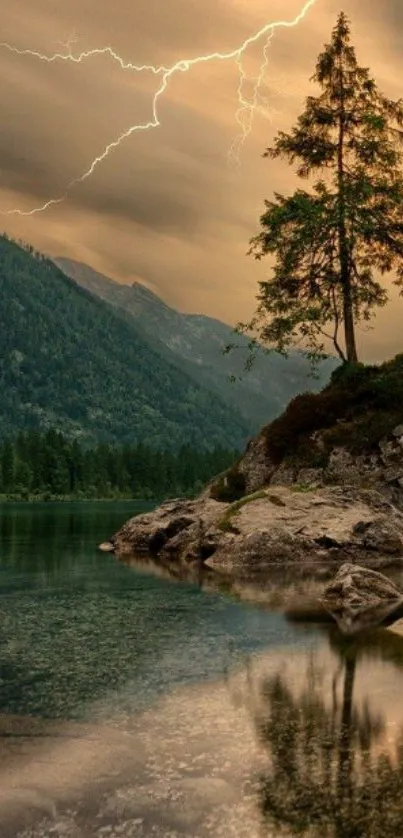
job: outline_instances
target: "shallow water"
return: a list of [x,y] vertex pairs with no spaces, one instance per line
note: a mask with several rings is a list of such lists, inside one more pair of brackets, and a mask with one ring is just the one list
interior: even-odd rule
[[348,642],[331,627],[293,625],[280,614],[186,583],[175,584],[98,552],[95,545],[108,538],[127,517],[147,507],[126,503],[6,505],[0,508],[0,838],[62,838],[126,838],[226,836],[235,838],[282,835],[333,836],[340,838],[376,838],[403,835],[403,746],[398,750],[403,722],[403,639],[381,629]]

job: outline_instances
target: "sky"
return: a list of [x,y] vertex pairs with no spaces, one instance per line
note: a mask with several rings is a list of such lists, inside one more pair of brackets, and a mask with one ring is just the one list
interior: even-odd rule
[[[370,67],[381,89],[394,99],[403,94],[401,78],[403,11],[402,0],[343,0],[317,0],[297,27],[276,29],[267,51],[267,65],[252,128],[236,163],[230,149],[240,130],[236,121],[239,69],[235,59],[203,61],[169,77],[165,92],[158,100],[158,127],[132,133],[97,166],[92,175],[70,189],[64,201],[32,215],[19,215],[15,210],[28,212],[64,195],[69,183],[87,171],[93,160],[131,126],[153,120],[153,97],[162,79],[151,72],[126,71],[107,53],[80,61],[47,61],[0,46],[0,116],[0,229],[52,256],[65,256],[82,261],[122,283],[142,282],[180,311],[205,313],[232,324],[252,316],[259,281],[267,275],[270,266],[247,255],[249,239],[257,232],[265,198],[271,199],[274,190],[287,192],[296,186],[294,171],[286,164],[261,157],[279,129],[288,130],[302,110],[305,96],[314,91],[309,81],[317,56],[328,39],[341,7],[349,15],[359,62]],[[295,19],[305,0],[135,0],[22,0],[2,1],[0,41],[20,50],[33,50],[46,56],[71,50],[73,55],[108,46],[126,63],[171,66],[179,61],[237,49],[244,41],[271,21]],[[379,360],[403,349],[402,331],[403,301],[392,288],[390,305],[377,316],[372,330],[359,333],[360,349],[367,360]],[[265,37],[246,50],[242,69],[249,76],[259,74]],[[252,84],[245,82],[244,93],[250,96]]]

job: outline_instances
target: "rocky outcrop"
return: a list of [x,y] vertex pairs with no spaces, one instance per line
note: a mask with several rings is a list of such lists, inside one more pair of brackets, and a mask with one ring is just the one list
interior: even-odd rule
[[377,492],[329,487],[300,492],[288,487],[269,487],[231,504],[219,503],[206,496],[193,501],[179,499],[165,503],[152,512],[132,518],[111,538],[111,544],[117,556],[148,554],[158,558],[161,563],[198,563],[233,579],[253,578],[265,573],[270,566],[300,563],[316,565],[331,562],[337,566],[346,562],[375,567],[403,563],[403,515]]
[[346,365],[333,374],[331,383],[319,394],[307,393],[294,398],[283,413],[249,442],[244,453],[232,467],[212,481],[198,499],[169,501],[151,513],[132,519],[111,539],[116,555],[148,553],[162,563],[187,565],[198,563],[234,580],[268,575],[268,569],[282,565],[356,564],[374,568],[403,562],[403,359],[402,355],[380,366]]
[[341,566],[332,582],[326,586],[321,600],[324,606],[336,621],[342,632],[346,634],[354,634],[366,628],[395,621],[403,616],[403,595],[390,579],[383,574],[367,568],[347,563]]
[[[329,446],[326,431],[317,431],[310,436],[306,446],[293,457],[285,456],[278,463],[270,450],[270,429],[264,429],[255,439],[250,442],[245,452],[227,478],[230,484],[238,472],[242,476],[245,494],[253,492],[267,485],[278,486],[319,487],[329,485],[364,487],[380,492],[393,504],[403,509],[403,425],[397,425],[390,434],[382,438],[370,451],[366,450],[363,439],[363,453],[350,452],[347,447],[341,445]],[[213,494],[217,484],[216,480],[212,485]]]

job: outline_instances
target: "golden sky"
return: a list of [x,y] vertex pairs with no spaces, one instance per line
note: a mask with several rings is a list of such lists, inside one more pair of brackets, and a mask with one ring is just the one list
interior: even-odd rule
[[[228,165],[228,151],[239,130],[236,119],[239,72],[235,61],[210,61],[172,75],[158,105],[159,128],[133,134],[111,153],[86,181],[71,189],[65,201],[33,216],[8,215],[6,211],[18,208],[28,211],[64,194],[69,182],[86,171],[94,158],[131,126],[152,119],[152,98],[161,80],[152,74],[122,70],[113,58],[103,55],[77,63],[60,61],[49,63],[28,55],[18,55],[1,46],[0,209],[3,229],[53,256],[61,255],[80,260],[121,282],[142,281],[178,310],[202,312],[233,324],[253,314],[257,283],[269,268],[246,255],[249,239],[257,231],[264,198],[270,198],[274,190],[287,191],[295,184],[293,172],[286,164],[261,158],[279,128],[288,129],[301,111],[317,56],[334,25],[342,0],[317,0],[298,27],[277,29],[268,50],[268,65],[261,91],[263,99],[254,117],[253,130],[245,142],[239,168]],[[22,50],[31,49],[47,55],[64,51],[71,38],[73,54],[109,45],[125,62],[171,66],[179,60],[237,49],[248,37],[271,21],[296,18],[305,0],[106,0],[2,0],[0,40]],[[344,0],[343,9],[350,16],[359,62],[370,67],[382,90],[394,98],[403,94],[401,78],[403,3],[399,0]],[[372,331],[360,336],[365,357],[377,360],[403,349],[402,328],[403,302],[395,293],[391,305],[380,314]],[[244,71],[253,76],[259,72],[264,38],[245,53]]]

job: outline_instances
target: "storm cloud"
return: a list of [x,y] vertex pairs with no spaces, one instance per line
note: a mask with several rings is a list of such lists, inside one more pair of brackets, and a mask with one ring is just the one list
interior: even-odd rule
[[[0,209],[3,229],[53,256],[62,255],[84,261],[121,282],[143,281],[172,304],[184,311],[200,311],[233,323],[253,313],[257,284],[268,268],[246,256],[249,238],[256,232],[264,200],[275,190],[288,191],[296,181],[288,166],[261,158],[279,128],[288,129],[301,109],[318,54],[329,37],[340,8],[339,0],[319,0],[297,29],[278,29],[271,45],[263,93],[268,103],[256,113],[253,129],[244,146],[240,168],[228,167],[228,151],[239,128],[236,122],[238,75],[236,62],[210,62],[173,75],[158,105],[159,127],[127,138],[84,182],[69,190],[65,202],[30,217],[6,213],[19,208],[28,211],[64,194],[70,182],[87,170],[94,158],[133,124],[152,120],[152,98],[159,82],[153,74],[124,71],[108,55],[93,57],[79,65],[67,62],[49,63],[0,47],[0,114]],[[30,49],[47,55],[64,51],[69,40],[75,53],[109,45],[128,62],[170,66],[180,59],[233,49],[270,20],[295,18],[304,0],[146,0],[68,0],[16,0],[11,4],[3,3],[1,40],[21,50]],[[370,67],[384,93],[397,98],[403,95],[400,68],[402,56],[403,6],[399,0],[368,4],[362,0],[345,0],[343,7],[351,19],[359,62]],[[401,349],[402,301],[393,293],[393,304],[379,314],[373,331],[362,333],[360,340],[367,358],[379,359]],[[252,76],[258,71],[260,54],[256,46],[249,51],[244,66]]]

